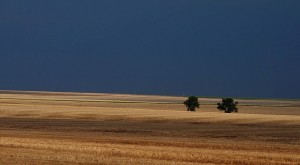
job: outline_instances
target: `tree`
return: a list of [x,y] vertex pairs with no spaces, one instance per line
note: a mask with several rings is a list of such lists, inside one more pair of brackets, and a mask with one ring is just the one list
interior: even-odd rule
[[184,100],[184,104],[187,108],[187,111],[195,111],[196,108],[199,108],[200,104],[199,105],[198,98],[195,96],[189,96],[189,97],[185,102]]
[[237,106],[238,102],[234,102],[234,99],[230,98],[222,98],[222,103],[218,103],[217,105],[219,106],[217,108],[221,111],[225,111],[225,113],[238,112],[238,110]]

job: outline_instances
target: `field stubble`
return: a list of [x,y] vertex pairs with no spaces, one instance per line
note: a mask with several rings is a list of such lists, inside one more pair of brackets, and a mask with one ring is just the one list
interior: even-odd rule
[[300,112],[299,101],[253,100],[240,100],[240,113],[234,114],[225,114],[216,110],[216,99],[201,99],[203,104],[198,112],[187,112],[181,103],[184,98],[178,97],[150,96],[98,94],[58,93],[36,92],[17,92],[1,91],[0,98],[0,164],[200,164],[300,164]]

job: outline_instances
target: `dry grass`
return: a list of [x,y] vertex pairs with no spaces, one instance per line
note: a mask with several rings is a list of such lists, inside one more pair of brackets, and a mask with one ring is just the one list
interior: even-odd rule
[[18,92],[2,91],[0,95],[0,164],[200,164],[300,164],[300,101],[294,100],[240,100],[240,113],[234,114],[225,114],[216,110],[215,104],[218,100],[201,98],[202,107],[198,112],[187,112],[181,102],[185,99],[181,97],[148,96],[109,94],[54,93],[40,92]]

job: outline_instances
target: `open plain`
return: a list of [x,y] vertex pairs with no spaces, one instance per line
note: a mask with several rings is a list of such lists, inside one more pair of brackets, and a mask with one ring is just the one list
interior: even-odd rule
[[182,103],[186,97],[109,94],[79,93],[0,91],[0,164],[256,164],[300,164],[300,100],[244,99],[239,99],[239,113],[226,114],[216,109],[216,103],[221,99],[209,98],[200,98],[200,108],[195,112],[188,112]]

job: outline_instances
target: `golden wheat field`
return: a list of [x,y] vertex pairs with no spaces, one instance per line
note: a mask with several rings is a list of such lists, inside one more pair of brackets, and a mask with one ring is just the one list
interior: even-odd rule
[[0,91],[0,164],[131,164],[229,164],[300,164],[300,100],[239,99],[239,113],[226,114],[216,109],[216,103],[221,99],[209,98],[200,98],[200,108],[195,112],[188,112],[182,103],[187,98],[181,97],[110,94],[77,93]]

